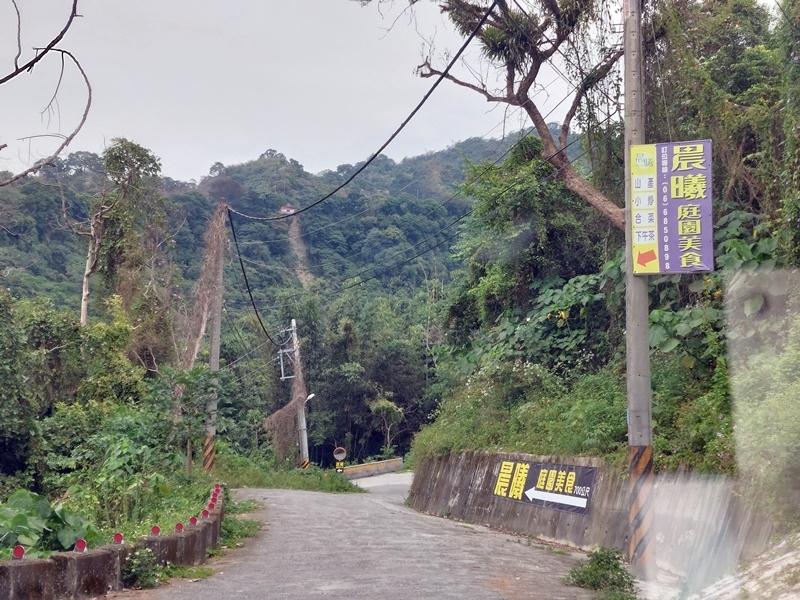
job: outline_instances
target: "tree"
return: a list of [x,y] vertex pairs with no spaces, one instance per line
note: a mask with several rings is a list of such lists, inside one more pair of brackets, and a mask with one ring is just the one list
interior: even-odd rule
[[[51,55],[59,55],[61,62],[61,74],[56,85],[54,94],[42,112],[46,113],[56,109],[58,93],[68,59],[76,67],[85,84],[87,91],[87,98],[83,113],[77,125],[70,134],[66,135],[57,134],[52,136],[61,140],[59,145],[50,154],[47,158],[38,161],[33,165],[16,174],[0,173],[0,186],[7,185],[41,169],[46,165],[51,164],[71,142],[83,126],[87,118],[92,99],[92,91],[90,82],[80,63],[72,53],[57,46],[70,29],[78,15],[78,6],[79,0],[72,0],[69,13],[61,30],[53,34],[45,45],[37,44],[32,49],[32,56],[26,60],[23,56],[23,19],[17,2],[12,2],[16,14],[17,26],[17,51],[13,61],[13,65],[5,75],[0,75],[0,86],[4,85],[25,73],[29,73],[43,60]],[[0,152],[6,148],[8,144],[0,143]],[[28,138],[26,143],[32,139]]]
[[88,239],[89,243],[84,271],[81,304],[81,324],[84,328],[88,322],[89,285],[91,276],[101,271],[108,287],[115,287],[124,279],[123,270],[136,270],[142,263],[141,253],[146,239],[153,235],[151,226],[163,217],[163,201],[157,192],[160,167],[159,159],[148,150],[123,138],[115,138],[103,154],[103,165],[107,175],[106,187],[95,201],[87,220],[77,224],[69,218],[67,204],[62,205],[64,219],[75,233]]
[[[618,113],[617,94],[611,91],[616,66],[623,53],[623,49],[610,41],[611,18],[597,0],[564,0],[512,1],[513,7],[506,0],[484,1],[452,0],[437,0],[442,12],[447,15],[459,33],[466,38],[472,35],[479,41],[483,55],[493,69],[494,78],[487,76],[482,68],[476,67],[469,70],[475,79],[471,81],[434,65],[429,55],[417,69],[418,75],[424,78],[441,77],[483,96],[487,101],[519,107],[527,114],[542,142],[542,156],[557,168],[557,176],[567,187],[596,209],[617,228],[624,229],[624,209],[592,185],[575,167],[565,151],[571,126],[582,109],[585,114],[595,114],[599,108],[606,111],[610,120]],[[557,56],[566,62],[568,71],[574,79],[570,105],[560,127],[557,139],[550,130],[536,93],[546,88],[541,82],[543,65]],[[373,0],[358,0],[364,5]],[[412,5],[420,0],[409,0]]]
[[375,401],[370,404],[370,411],[375,415],[379,422],[384,435],[384,453],[390,452],[392,446],[392,442],[397,435],[397,430],[393,431],[403,420],[404,414],[401,408],[384,396],[380,396]]

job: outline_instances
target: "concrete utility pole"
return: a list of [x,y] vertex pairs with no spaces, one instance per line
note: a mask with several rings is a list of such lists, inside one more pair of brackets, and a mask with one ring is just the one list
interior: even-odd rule
[[[221,335],[221,316],[224,290],[223,285],[223,269],[224,263],[223,258],[224,244],[218,244],[218,255],[214,264],[216,279],[212,295],[211,320],[212,318],[209,368],[210,372],[215,373],[219,371],[219,366]],[[213,470],[215,457],[215,444],[217,413],[217,392],[218,380],[216,376],[212,379],[213,389],[207,402],[206,435],[203,447],[203,470],[209,472]],[[220,210],[225,210],[224,205],[220,204]]]
[[305,400],[298,409],[298,426],[300,438],[301,462],[301,467],[305,469],[310,463],[305,409],[305,404],[316,395],[312,393]]
[[630,481],[630,523],[629,556],[632,566],[639,576],[646,578],[652,573],[655,561],[651,532],[653,521],[653,478],[652,471],[653,461],[651,403],[651,385],[649,347],[649,304],[647,275],[633,275],[631,211],[632,199],[631,172],[631,145],[645,143],[642,80],[641,8],[644,0],[623,0],[624,25],[625,155],[626,242],[626,364],[628,411],[628,454]]
[[297,404],[297,419],[299,436],[300,454],[300,467],[305,470],[310,466],[306,420],[305,409],[305,405],[315,394],[311,394],[302,399],[306,392],[300,360],[299,340],[297,334],[296,321],[292,318],[291,323],[292,344],[293,343],[295,363],[295,377],[293,381],[293,389],[292,400]]

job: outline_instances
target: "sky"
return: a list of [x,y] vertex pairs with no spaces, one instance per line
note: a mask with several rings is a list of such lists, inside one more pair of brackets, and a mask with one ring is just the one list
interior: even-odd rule
[[[455,52],[462,42],[431,1],[417,3],[412,23],[405,0],[365,7],[347,0],[80,0],[78,18],[59,47],[73,52],[86,72],[92,86],[92,104],[87,123],[66,151],[88,150],[99,154],[112,137],[126,137],[146,147],[162,159],[162,175],[186,181],[206,176],[214,163],[235,164],[255,159],[265,150],[274,149],[298,161],[311,173],[365,160],[389,137],[429,89],[434,80],[415,77],[425,41],[434,38],[436,65],[445,65],[445,51]],[[60,141],[51,134],[69,134],[81,117],[87,94],[78,70],[68,63],[51,109],[46,110],[59,81],[61,60],[52,54],[29,72],[0,87],[0,145],[9,144],[0,153],[0,170],[18,171],[48,154]],[[524,126],[519,112],[493,105],[474,92],[443,82],[419,113],[384,153],[396,160],[446,148],[454,142],[476,136],[499,138]],[[23,63],[30,58],[32,47],[43,46],[61,29],[69,13],[70,0],[16,0],[21,12]],[[16,52],[16,16],[11,2],[0,3],[0,76],[12,71]],[[555,121],[559,110],[555,94],[549,100]],[[471,64],[478,64],[478,52],[471,50]],[[468,79],[469,73],[461,66],[459,74]]]

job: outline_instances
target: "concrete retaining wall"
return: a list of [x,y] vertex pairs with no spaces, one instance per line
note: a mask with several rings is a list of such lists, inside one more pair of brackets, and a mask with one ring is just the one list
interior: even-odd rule
[[403,458],[388,459],[390,460],[379,461],[344,467],[342,473],[347,479],[351,479],[398,471],[403,469]]
[[56,553],[47,559],[26,558],[10,561],[0,561],[0,600],[40,600],[92,598],[105,595],[108,591],[122,589],[122,566],[135,548],[145,547],[152,550],[160,564],[198,565],[204,562],[209,549],[215,547],[220,533],[224,509],[222,502],[218,502],[207,518],[199,520],[197,525],[187,525],[182,532],[140,538],[134,546],[126,544],[104,546],[81,553],[73,552]]
[[[431,514],[450,517],[588,550],[600,546],[616,548],[627,555],[628,535],[628,484],[626,475],[621,468],[609,468],[601,459],[466,452],[461,454],[422,460],[417,465],[409,499],[410,504],[418,510]],[[657,476],[655,483],[655,523],[650,532],[654,539],[658,566],[697,580],[723,573],[739,560],[757,554],[765,548],[772,529],[772,523],[744,504],[735,492],[733,483],[730,479],[691,474]],[[583,515],[543,507],[497,495],[495,488],[503,461],[565,465],[596,468],[588,514]]]

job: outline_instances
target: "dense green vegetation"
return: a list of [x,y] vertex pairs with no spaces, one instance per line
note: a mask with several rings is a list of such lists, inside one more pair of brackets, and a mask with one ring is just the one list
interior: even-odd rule
[[[412,453],[416,458],[468,449],[621,456],[626,443],[623,237],[618,228],[565,183],[544,142],[527,131],[505,141],[470,139],[449,149],[396,162],[381,155],[352,183],[321,204],[286,219],[275,219],[283,205],[304,209],[343,182],[356,165],[313,175],[275,149],[241,165],[215,164],[197,185],[162,177],[157,156],[127,139],[115,139],[102,156],[77,151],[0,190],[5,221],[0,231],[0,384],[0,500],[23,488],[90,517],[103,532],[120,527],[132,533],[159,515],[182,515],[203,498],[210,480],[197,469],[209,397],[217,398],[218,472],[230,483],[348,491],[346,481],[316,468],[305,474],[282,470],[262,421],[290,401],[287,343],[290,320],[298,323],[306,387],[316,396],[307,404],[312,463],[329,467],[334,446],[345,446],[352,461]],[[753,0],[673,3],[647,14],[648,139],[713,139],[716,273],[650,278],[653,413],[657,467],[735,473],[738,464],[769,487],[793,477],[800,418],[780,400],[796,388],[796,285],[782,269],[797,266],[800,223],[800,55],[798,2],[785,2],[775,20]],[[220,200],[231,206],[236,242],[225,257],[221,371],[209,373],[207,338],[193,364],[182,363],[198,298],[207,225]],[[573,165],[612,201],[622,198],[622,141],[618,119],[601,118],[589,95],[578,120],[585,135],[565,138]],[[732,389],[745,393],[751,426],[738,430],[745,447],[737,449]],[[515,61],[514,40],[489,31],[487,56]],[[774,448],[755,442],[765,430]],[[89,289],[81,323],[82,287]]]

